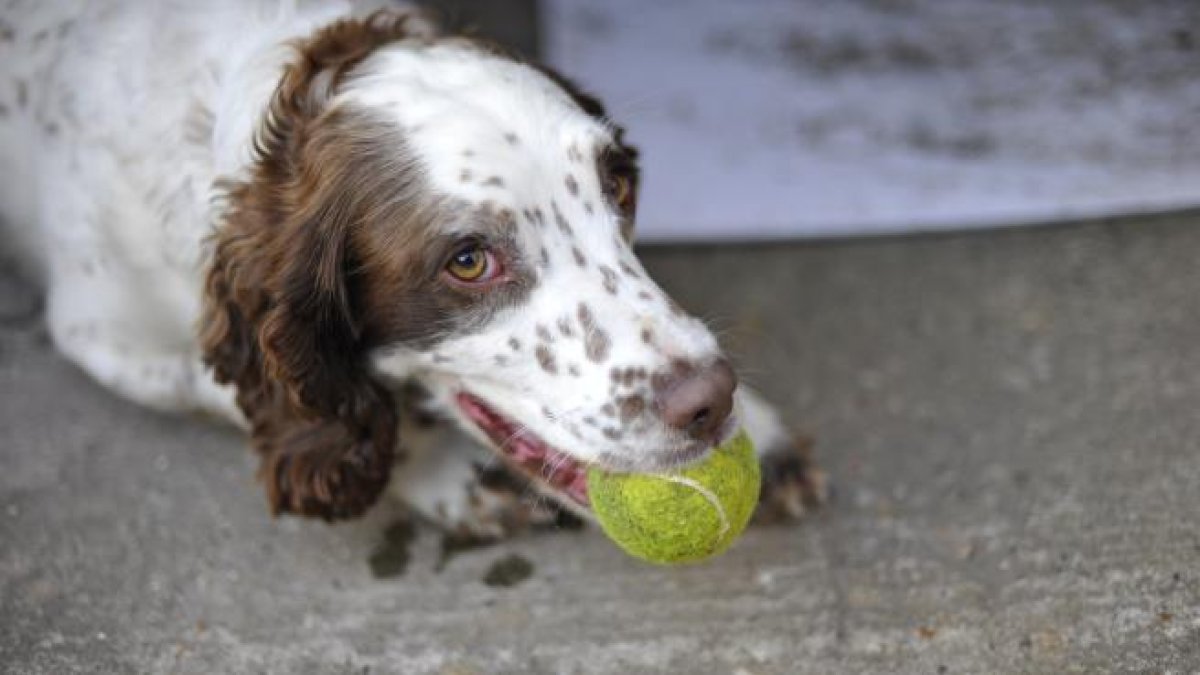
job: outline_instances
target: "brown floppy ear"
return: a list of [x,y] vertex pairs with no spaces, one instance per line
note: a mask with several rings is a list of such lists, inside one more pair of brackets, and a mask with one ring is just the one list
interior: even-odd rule
[[325,104],[349,71],[378,46],[409,37],[428,37],[431,30],[420,17],[405,13],[379,12],[364,19],[337,22],[296,45],[296,57],[286,68],[255,141],[255,157],[248,180],[226,186],[226,212],[217,234],[206,285],[201,340],[206,359],[218,381],[236,386],[238,404],[252,427],[252,443],[262,460],[259,477],[264,482],[272,511],[335,519],[357,516],[374,503],[385,486],[394,460],[397,418],[392,395],[370,376],[354,301],[355,229],[363,218],[362,205],[355,198],[354,162],[338,135],[338,111],[326,111]]

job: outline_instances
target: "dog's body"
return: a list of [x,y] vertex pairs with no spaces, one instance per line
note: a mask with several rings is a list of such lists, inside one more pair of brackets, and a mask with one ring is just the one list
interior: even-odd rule
[[787,449],[790,441],[775,413],[742,387],[730,417],[734,382],[714,339],[701,323],[685,315],[651,282],[629,248],[637,179],[636,156],[596,102],[558,78],[473,42],[440,36],[424,18],[397,12],[350,20],[351,7],[337,2],[310,7],[248,3],[11,2],[0,28],[0,216],[46,284],[48,322],[57,347],[99,381],[135,402],[170,410],[202,410],[248,428],[263,462],[262,477],[274,510],[334,519],[359,514],[385,486],[447,529],[491,536],[542,517],[539,506],[516,498],[529,485],[575,512],[588,514],[580,467],[587,462],[630,470],[657,470],[694,460],[741,420],[768,459],[768,500],[793,515],[820,487]]

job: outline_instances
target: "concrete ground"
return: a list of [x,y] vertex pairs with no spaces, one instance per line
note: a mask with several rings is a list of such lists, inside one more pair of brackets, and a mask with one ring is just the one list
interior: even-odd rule
[[0,668],[11,673],[795,673],[1200,672],[1200,310],[1200,214],[1024,231],[772,247],[652,250],[645,256],[663,284],[722,331],[746,378],[764,388],[812,439],[837,488],[836,501],[802,525],[752,530],[728,555],[701,566],[664,570],[629,560],[594,531],[533,534],[494,548],[462,552],[442,562],[437,533],[419,527],[411,543],[394,507],[381,507],[363,522],[335,527],[267,516],[249,454],[237,435],[207,423],[149,413],[106,394],[50,349],[28,290],[5,278],[0,294]]

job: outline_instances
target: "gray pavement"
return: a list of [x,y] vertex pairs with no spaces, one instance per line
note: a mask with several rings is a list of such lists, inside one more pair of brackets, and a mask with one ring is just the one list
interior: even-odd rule
[[802,525],[752,530],[729,554],[707,565],[659,569],[630,561],[594,531],[533,534],[497,547],[458,553],[439,566],[440,538],[428,529],[389,528],[401,515],[392,505],[379,508],[362,522],[334,527],[267,516],[251,460],[238,435],[205,422],[155,414],[118,400],[93,384],[49,348],[29,290],[0,278],[0,668],[10,673],[754,673],[1200,672],[1200,350],[1200,213],[1180,216],[984,234],[743,248],[655,249],[645,256],[664,285],[721,331],[748,379],[767,391],[809,436],[838,488],[835,501]]

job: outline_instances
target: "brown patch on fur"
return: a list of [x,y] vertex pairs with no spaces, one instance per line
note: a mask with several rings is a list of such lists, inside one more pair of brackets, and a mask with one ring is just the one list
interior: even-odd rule
[[577,313],[584,339],[585,354],[587,358],[595,363],[602,363],[607,359],[611,346],[611,341],[606,332],[596,324],[595,319],[589,307],[585,304],[580,303]]
[[214,260],[207,276],[201,336],[205,359],[218,381],[236,386],[238,404],[251,424],[252,444],[262,460],[259,472],[273,513],[292,513],[332,520],[359,515],[375,502],[388,480],[395,449],[396,412],[392,394],[370,376],[364,362],[367,327],[357,291],[365,282],[355,275],[362,252],[360,228],[383,177],[363,183],[363,158],[345,144],[348,133],[362,130],[362,117],[325,110],[325,103],[356,65],[378,47],[402,39],[429,37],[433,32],[411,13],[378,12],[364,19],[340,21],[293,45],[297,53],[284,71],[254,144],[255,159],[249,180],[226,186],[228,207],[224,223],[216,235]]
[[755,522],[766,523],[793,520],[818,507],[828,500],[829,488],[826,474],[815,466],[812,438],[795,434],[791,443],[779,448],[767,448],[761,459],[762,485],[758,507],[754,515]]
[[618,399],[619,420],[623,423],[628,423],[639,416],[643,414],[646,409],[646,403],[644,398],[639,395],[632,395]]
[[488,187],[503,187],[504,183],[503,179],[498,176],[491,176],[482,183],[483,186]]
[[640,335],[643,342],[648,345],[653,345],[653,334],[652,330],[648,328],[643,328]]
[[539,364],[544,371],[555,375],[558,371],[557,364],[552,351],[544,344],[539,344],[535,351],[535,355]]
[[637,279],[641,276],[629,265],[624,261],[619,261],[619,268],[623,273],[632,278]]
[[575,261],[578,266],[582,267],[586,267],[587,263],[586,258],[582,251],[577,247],[572,247],[572,254]]
[[573,235],[573,230],[568,222],[560,210],[556,202],[551,203],[554,220],[559,230],[568,235]]
[[571,325],[571,320],[569,316],[563,316],[558,319],[557,324],[560,334],[564,337],[569,338],[573,336],[573,331]]
[[519,138],[515,133],[509,132],[504,134],[505,141],[511,145],[515,146],[519,144]]
[[579,192],[579,186],[577,180],[572,174],[567,174],[564,180],[565,185],[572,196],[578,196]]
[[617,294],[618,288],[618,278],[616,272],[610,267],[606,265],[600,265],[599,270],[603,277],[603,286],[607,292],[614,295]]

